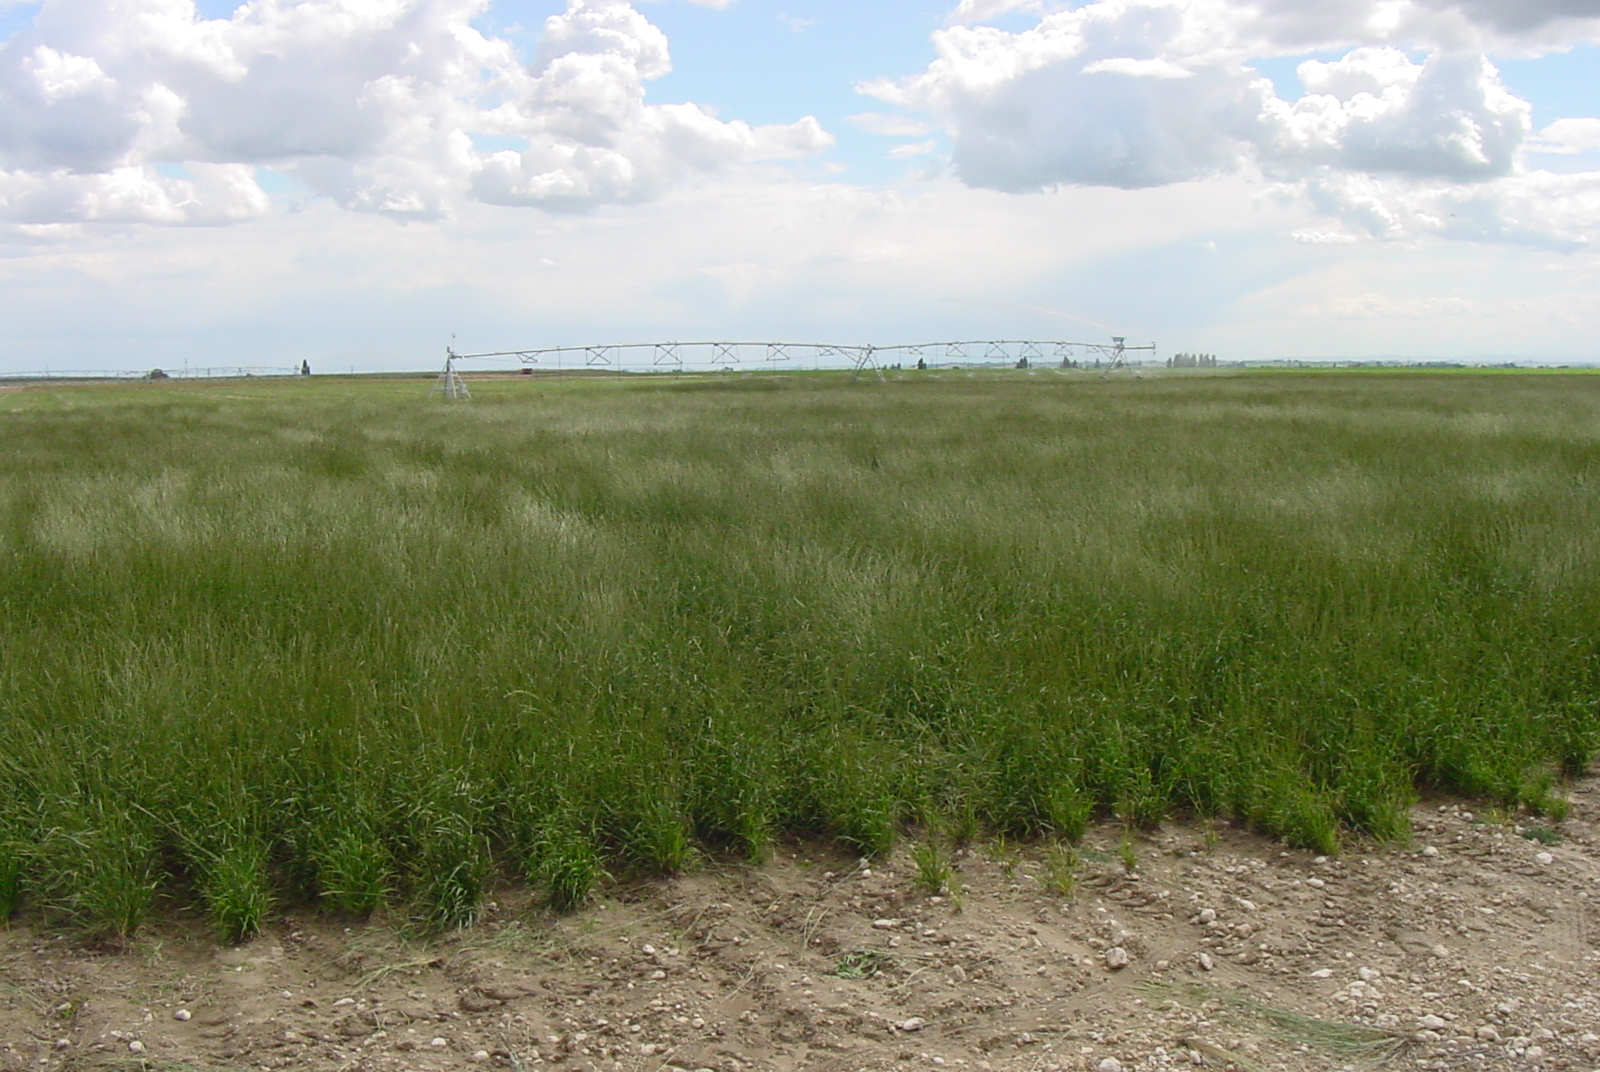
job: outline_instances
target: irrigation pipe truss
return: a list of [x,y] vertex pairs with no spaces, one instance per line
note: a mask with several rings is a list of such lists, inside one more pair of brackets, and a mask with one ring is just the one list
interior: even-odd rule
[[882,346],[839,344],[770,342],[667,342],[558,347],[462,354],[449,347],[440,385],[455,381],[455,361],[514,360],[524,366],[583,369],[622,369],[626,367],[680,371],[686,368],[749,369],[757,359],[767,368],[782,363],[821,365],[825,363],[851,367],[856,377],[869,370],[882,377],[883,363],[913,359],[931,363],[1002,362],[1024,368],[1040,362],[1055,362],[1067,368],[1078,358],[1104,358],[1103,371],[1125,366],[1131,351],[1155,351],[1155,344],[1127,346],[1125,337],[1113,337],[1110,343],[1027,340],[975,340]]

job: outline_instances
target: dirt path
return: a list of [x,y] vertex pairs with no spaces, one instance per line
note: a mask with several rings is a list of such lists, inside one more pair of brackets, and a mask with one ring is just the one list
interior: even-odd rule
[[475,1067],[560,1070],[846,1070],[938,1066],[1002,1070],[1337,1069],[1384,1057],[1394,1069],[1600,1069],[1600,779],[1574,786],[1572,816],[1554,832],[1488,823],[1456,804],[1418,806],[1413,847],[1354,849],[1339,858],[1319,859],[1231,829],[1173,826],[1130,844],[1138,863],[1128,874],[1118,830],[1100,829],[1085,842],[1073,896],[1060,895],[1041,849],[975,848],[954,857],[959,895],[932,896],[918,888],[908,848],[872,865],[812,846],[787,845],[764,867],[717,866],[668,882],[615,890],[586,912],[554,922],[507,894],[474,930],[424,945],[407,943],[379,923],[347,929],[313,917],[288,917],[247,947],[218,949],[198,923],[166,922],[118,955],[81,949],[72,937],[19,924],[0,932],[0,1069],[181,1069],[430,1070]]

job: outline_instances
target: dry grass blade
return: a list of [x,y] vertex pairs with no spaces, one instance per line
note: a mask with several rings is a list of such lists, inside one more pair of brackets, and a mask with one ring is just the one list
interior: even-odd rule
[[21,1000],[42,1015],[48,1012],[51,1007],[51,1003],[38,989],[0,980],[0,998],[14,997]]
[[1233,992],[1197,983],[1171,983],[1147,982],[1137,989],[1156,999],[1167,999],[1194,1006],[1210,1002],[1223,1004],[1264,1024],[1270,1036],[1285,1042],[1308,1045],[1340,1059],[1370,1068],[1385,1064],[1403,1053],[1410,1040],[1399,1031],[1344,1022],[1329,1021],[1276,1006]]
[[59,1066],[59,1072],[230,1072],[226,1067],[184,1060],[172,1060],[151,1056],[123,1057],[74,1057]]
[[1224,1067],[1233,1066],[1245,1072],[1269,1072],[1264,1067],[1235,1052],[1196,1037],[1184,1039],[1184,1045],[1198,1053],[1206,1060],[1215,1062]]

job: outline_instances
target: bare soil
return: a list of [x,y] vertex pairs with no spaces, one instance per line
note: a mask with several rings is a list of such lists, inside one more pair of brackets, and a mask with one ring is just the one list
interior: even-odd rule
[[1230,827],[1174,824],[1125,843],[1117,828],[1095,830],[1082,847],[1075,891],[1062,895],[1043,847],[977,845],[951,855],[956,878],[941,896],[919,886],[909,843],[889,860],[865,862],[816,844],[783,845],[763,867],[711,862],[677,879],[611,886],[588,910],[556,919],[507,889],[472,930],[421,943],[380,920],[351,927],[292,913],[242,948],[218,947],[201,921],[166,918],[124,951],[88,949],[74,936],[25,920],[0,933],[0,1069],[276,1070],[410,1072],[476,1067],[559,1072],[914,1069],[928,1065],[989,1070],[1324,1069],[1600,1069],[1600,778],[1574,785],[1567,821],[1478,815],[1462,803],[1430,801],[1416,807],[1414,845],[1353,847],[1340,857],[1319,859]]

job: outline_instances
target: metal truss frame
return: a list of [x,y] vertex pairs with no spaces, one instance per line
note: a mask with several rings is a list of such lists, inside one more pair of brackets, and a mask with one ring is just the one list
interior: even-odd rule
[[818,369],[827,363],[850,369],[853,383],[869,371],[881,381],[885,379],[884,360],[934,357],[947,363],[964,364],[974,362],[973,354],[983,354],[975,361],[1031,367],[1048,353],[1065,369],[1077,355],[1103,357],[1102,376],[1129,367],[1129,354],[1146,351],[1155,356],[1155,343],[1128,347],[1125,336],[1114,336],[1109,344],[1052,340],[967,340],[894,345],[723,341],[627,343],[458,354],[448,347],[446,365],[434,389],[448,398],[470,398],[454,366],[458,361],[511,360],[525,366],[552,365],[558,371],[571,366],[564,355],[581,355],[583,368],[627,370],[630,356],[639,354],[633,368],[666,368],[679,372],[693,366],[730,372],[755,368],[743,360],[744,352],[761,350],[766,363],[797,363],[808,355]]

